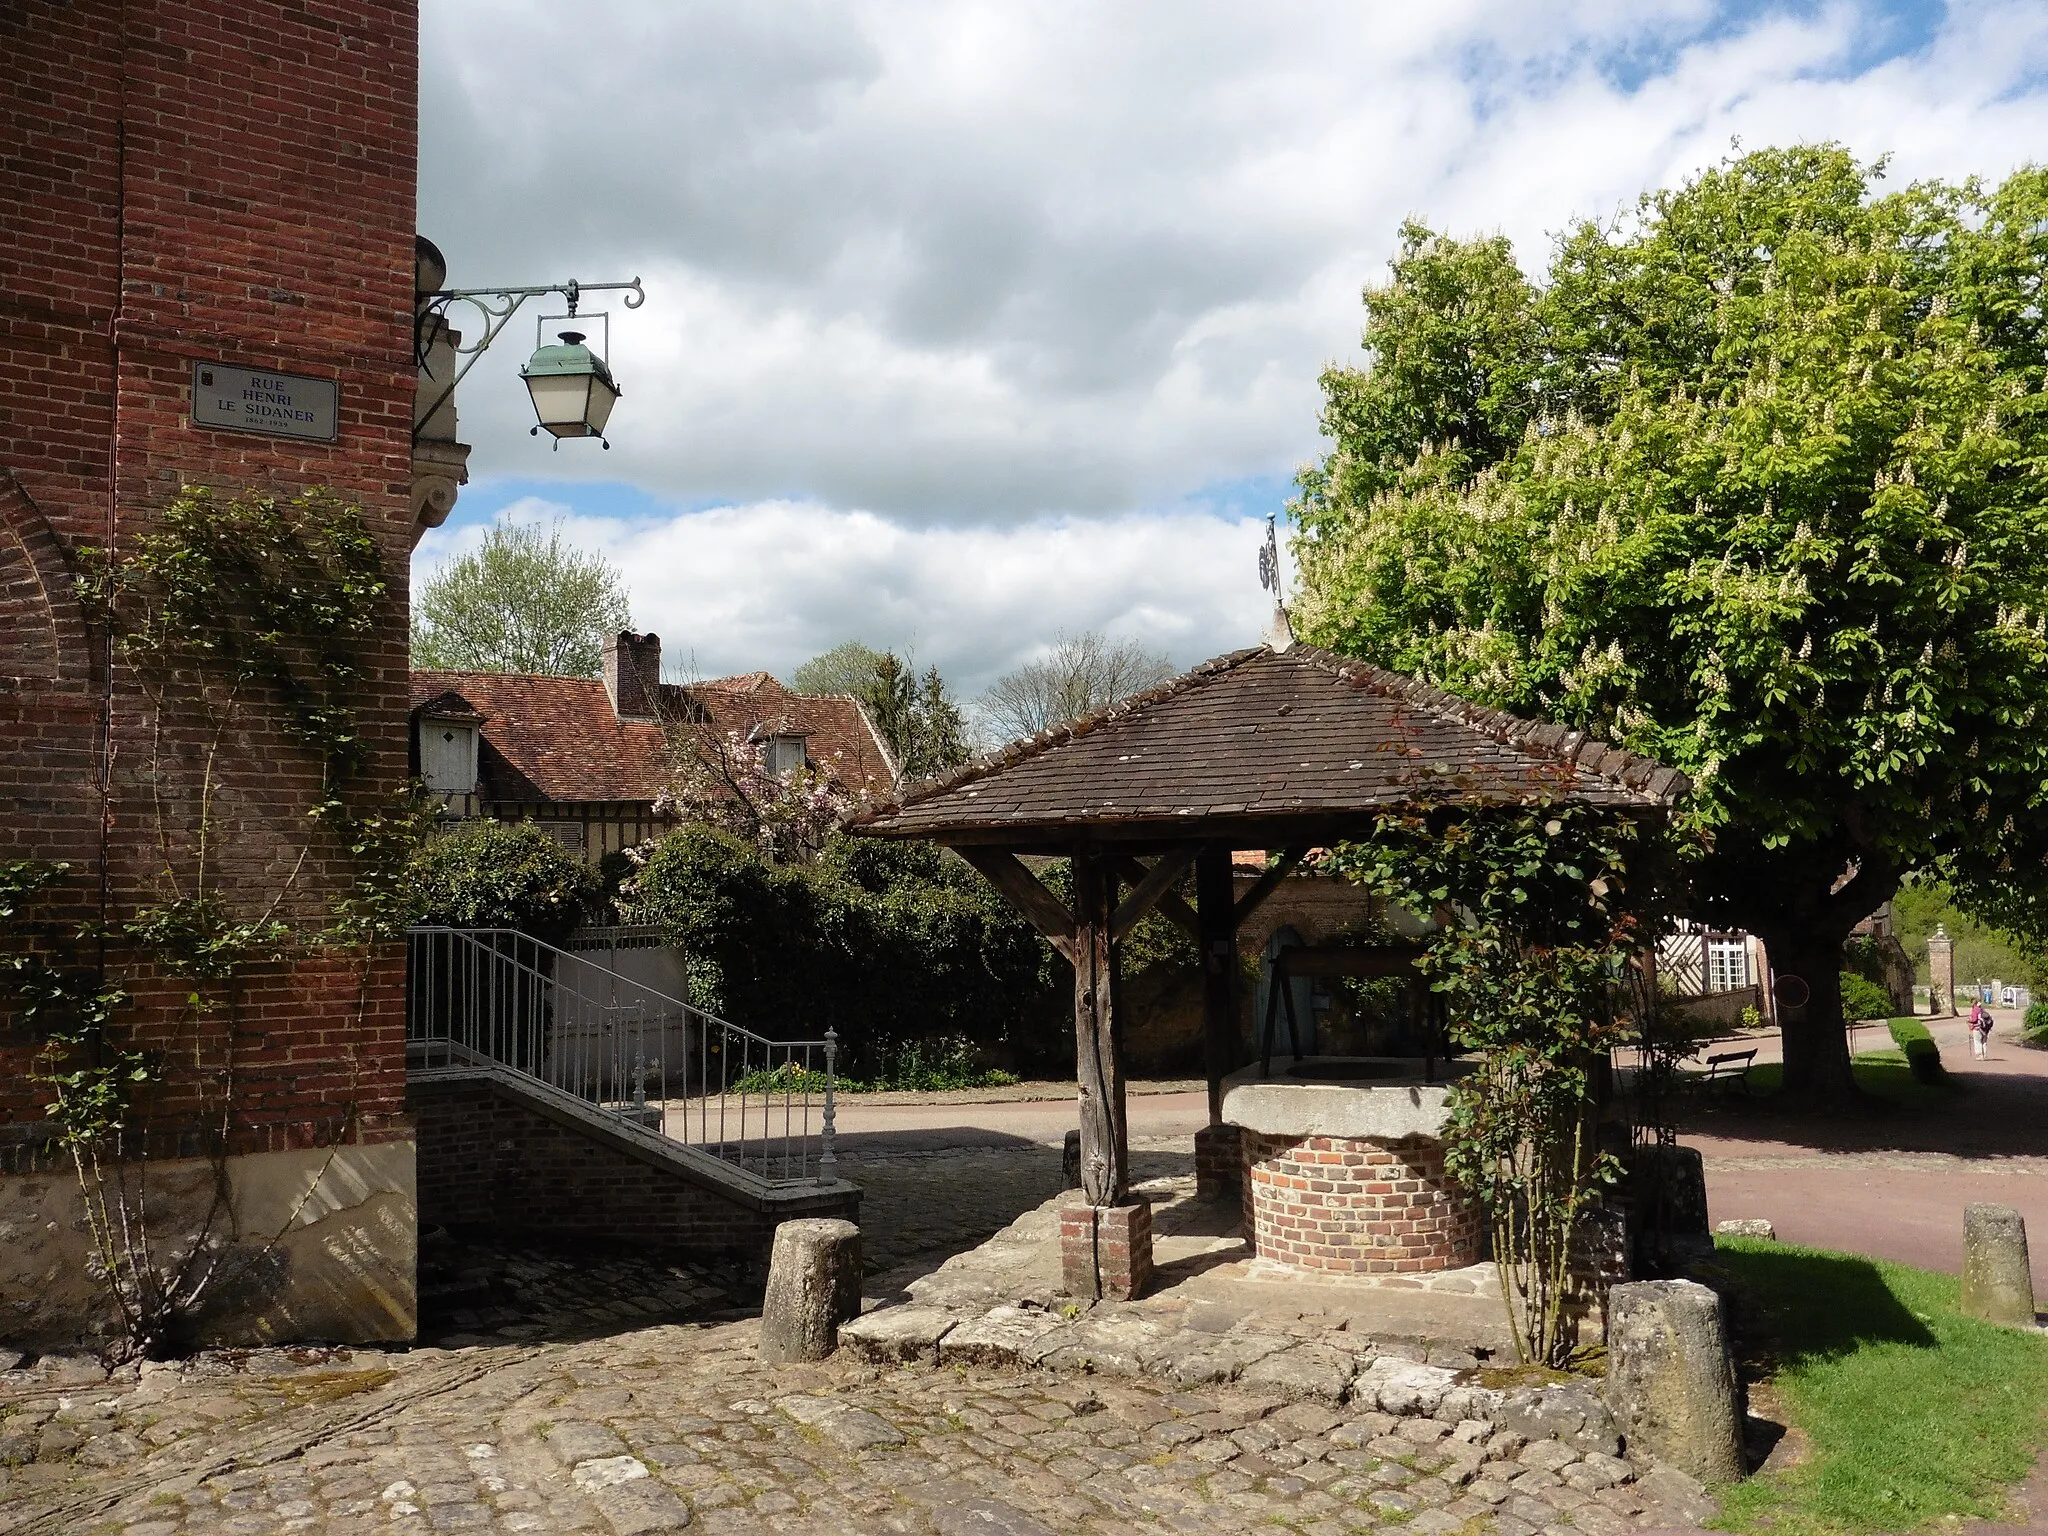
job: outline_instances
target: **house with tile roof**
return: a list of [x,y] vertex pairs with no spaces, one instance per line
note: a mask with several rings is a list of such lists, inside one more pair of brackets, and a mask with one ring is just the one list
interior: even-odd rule
[[693,731],[743,743],[773,774],[807,766],[851,793],[888,793],[899,771],[886,742],[860,703],[847,695],[800,695],[762,671],[683,685],[660,682],[661,638],[624,631],[607,643],[602,679],[433,670],[411,673],[412,770],[454,817],[534,822],[588,862],[660,835],[675,823],[667,808],[680,740]]

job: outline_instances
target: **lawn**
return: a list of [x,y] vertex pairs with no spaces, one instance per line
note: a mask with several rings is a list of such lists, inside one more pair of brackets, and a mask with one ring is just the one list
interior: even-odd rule
[[[1858,1054],[1852,1060],[1853,1075],[1858,1087],[1873,1097],[1901,1104],[1915,1105],[1944,1101],[1960,1090],[1954,1082],[1924,1083],[1915,1079],[1902,1051],[1893,1049]],[[1751,1091],[1759,1097],[1778,1092],[1782,1082],[1782,1068],[1777,1062],[1752,1066],[1747,1074]]]
[[1755,1240],[1722,1238],[1714,1261],[1727,1280],[1737,1341],[1749,1378],[1764,1379],[1805,1443],[1803,1462],[1727,1489],[1720,1527],[1783,1536],[1851,1536],[1857,1532],[1908,1532],[1950,1515],[1997,1516],[2007,1487],[2028,1475],[2048,1431],[2048,1338],[1963,1318],[1957,1310],[1958,1281],[1948,1276],[1850,1255]]

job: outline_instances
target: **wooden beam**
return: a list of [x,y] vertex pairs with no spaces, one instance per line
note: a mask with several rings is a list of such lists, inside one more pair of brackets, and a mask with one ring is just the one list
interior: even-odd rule
[[[1199,922],[1195,910],[1175,892],[1168,890],[1161,893],[1153,908],[1163,917],[1172,922],[1199,943],[1201,935]],[[1134,857],[1126,857],[1119,862],[1118,871],[1129,885],[1137,887],[1147,875],[1147,867]]]
[[1265,871],[1235,904],[1234,926],[1241,926],[1278,887],[1281,882],[1299,865],[1308,852],[1307,847],[1294,847],[1286,850],[1280,860]]
[[1136,858],[1118,861],[1121,870],[1137,869],[1141,874],[1130,893],[1116,908],[1111,919],[1112,938],[1119,940],[1126,936],[1194,862],[1199,851],[1199,845],[1191,845],[1161,855],[1148,871]]
[[1089,1203],[1100,1208],[1117,1204],[1128,1190],[1128,1140],[1120,1024],[1116,1012],[1116,961],[1110,930],[1115,878],[1105,859],[1091,851],[1077,850],[1072,859],[1076,905],[1073,949],[1075,956],[1075,1019],[1082,1189]]
[[1078,964],[1075,943],[1076,920],[1058,898],[1014,855],[1006,850],[970,845],[954,850],[981,874],[1071,963]]
[[1234,878],[1228,844],[1206,847],[1196,860],[1197,934],[1203,977],[1203,1043],[1210,1126],[1222,1124],[1222,1081],[1231,1069],[1237,1040],[1237,994],[1238,972]]
[[1201,938],[1201,927],[1197,912],[1176,893],[1169,891],[1162,895],[1156,905],[1156,911],[1180,928],[1199,943]]

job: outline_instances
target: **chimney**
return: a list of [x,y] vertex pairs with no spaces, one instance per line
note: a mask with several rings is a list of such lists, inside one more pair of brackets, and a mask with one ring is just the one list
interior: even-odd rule
[[606,643],[603,664],[604,684],[618,718],[655,719],[660,674],[661,644],[658,634],[637,635],[630,631],[622,631]]

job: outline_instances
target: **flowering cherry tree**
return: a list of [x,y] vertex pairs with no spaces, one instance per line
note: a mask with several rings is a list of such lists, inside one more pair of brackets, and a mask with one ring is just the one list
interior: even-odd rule
[[809,763],[779,772],[772,771],[760,746],[739,731],[692,723],[677,723],[670,727],[671,783],[653,807],[658,816],[708,825],[749,841],[776,863],[799,862],[814,856],[833,827],[857,802],[830,774]]

